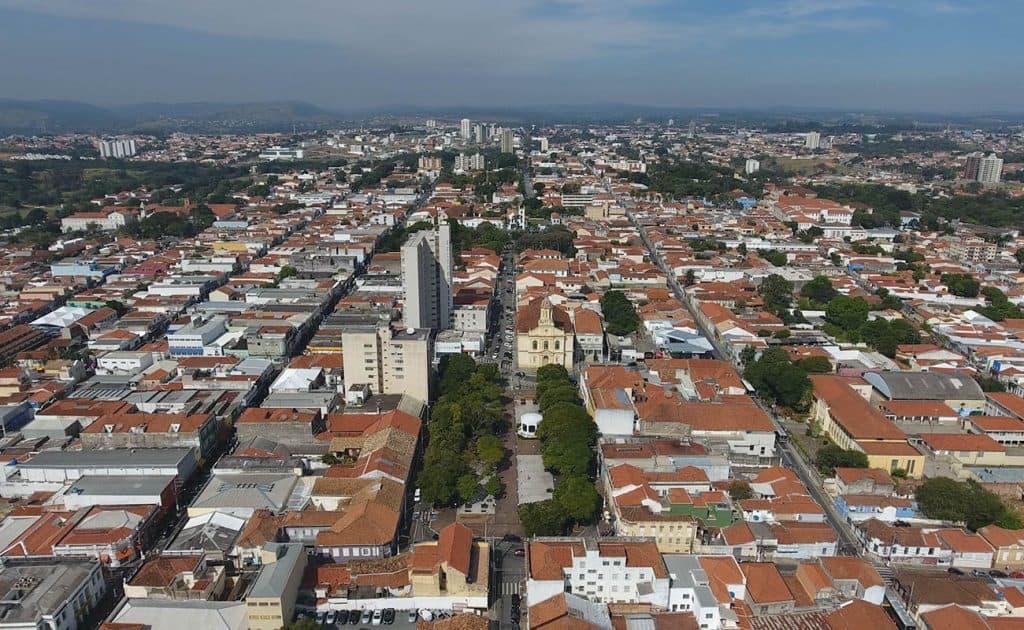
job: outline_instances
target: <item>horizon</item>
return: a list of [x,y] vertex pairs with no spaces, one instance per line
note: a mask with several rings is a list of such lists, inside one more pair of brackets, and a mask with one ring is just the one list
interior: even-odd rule
[[150,104],[305,102],[330,111],[417,109],[518,109],[622,107],[693,110],[766,111],[792,109],[870,113],[963,115],[1020,113],[1024,108],[1024,84],[1005,78],[1024,75],[1024,61],[1006,53],[1014,42],[1014,25],[1024,19],[1024,3],[845,0],[825,4],[808,0],[785,0],[769,5],[745,0],[722,7],[708,0],[681,3],[664,0],[523,0],[489,7],[462,0],[441,0],[425,5],[398,0],[370,5],[326,5],[310,0],[280,5],[265,1],[224,0],[214,7],[192,0],[159,5],[142,3],[0,0],[0,54],[19,61],[0,67],[6,97],[20,101],[57,100],[111,107]]

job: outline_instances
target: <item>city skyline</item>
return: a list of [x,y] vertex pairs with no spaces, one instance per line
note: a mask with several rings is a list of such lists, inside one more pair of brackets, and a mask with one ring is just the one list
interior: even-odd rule
[[214,11],[205,3],[185,1],[166,6],[140,3],[0,0],[0,54],[19,61],[0,68],[7,98],[61,99],[108,104],[152,102],[305,100],[329,108],[392,106],[538,106],[559,103],[625,103],[663,107],[805,107],[950,112],[1011,111],[1024,102],[1024,86],[1007,78],[1022,75],[1021,61],[1010,54],[1014,27],[1024,15],[1024,3],[900,2],[853,0],[825,3],[790,0],[770,4],[756,3],[667,2],[662,0],[518,2],[496,5],[448,0],[422,5],[405,2],[326,6],[307,0],[289,4],[220,2]]

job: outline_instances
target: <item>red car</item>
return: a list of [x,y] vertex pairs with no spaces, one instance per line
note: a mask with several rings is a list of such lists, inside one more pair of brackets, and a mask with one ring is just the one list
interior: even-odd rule
[[519,548],[514,550],[513,555],[517,557],[521,557],[525,556],[525,551],[523,548]]
[[1009,576],[1010,578],[1019,579],[1024,579],[1024,572],[1020,571],[1009,572]]

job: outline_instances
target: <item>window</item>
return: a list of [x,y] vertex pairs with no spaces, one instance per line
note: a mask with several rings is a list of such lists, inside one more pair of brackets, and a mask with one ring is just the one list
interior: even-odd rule
[[560,342],[559,340],[555,340],[554,343],[554,348],[555,350],[559,350],[560,348]]
[[537,349],[538,351],[538,342],[537,340],[533,340],[532,345],[532,349],[536,351]]
[[549,350],[549,342],[545,340],[543,343],[543,348],[545,351]]

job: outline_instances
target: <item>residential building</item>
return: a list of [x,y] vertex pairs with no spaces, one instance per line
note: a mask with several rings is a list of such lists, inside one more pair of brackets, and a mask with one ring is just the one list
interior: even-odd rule
[[510,154],[514,152],[514,135],[512,130],[507,128],[502,130],[500,138],[500,149],[502,153]]
[[410,328],[398,331],[386,323],[374,326],[358,325],[349,326],[343,331],[342,336],[346,388],[350,391],[361,386],[368,386],[373,394],[406,394],[424,402],[429,401],[432,383],[433,336],[430,330]]
[[443,330],[451,326],[453,303],[452,274],[453,265],[450,227],[443,218],[433,230],[422,230],[414,234],[401,248],[401,265],[404,290],[403,321],[407,327]]

